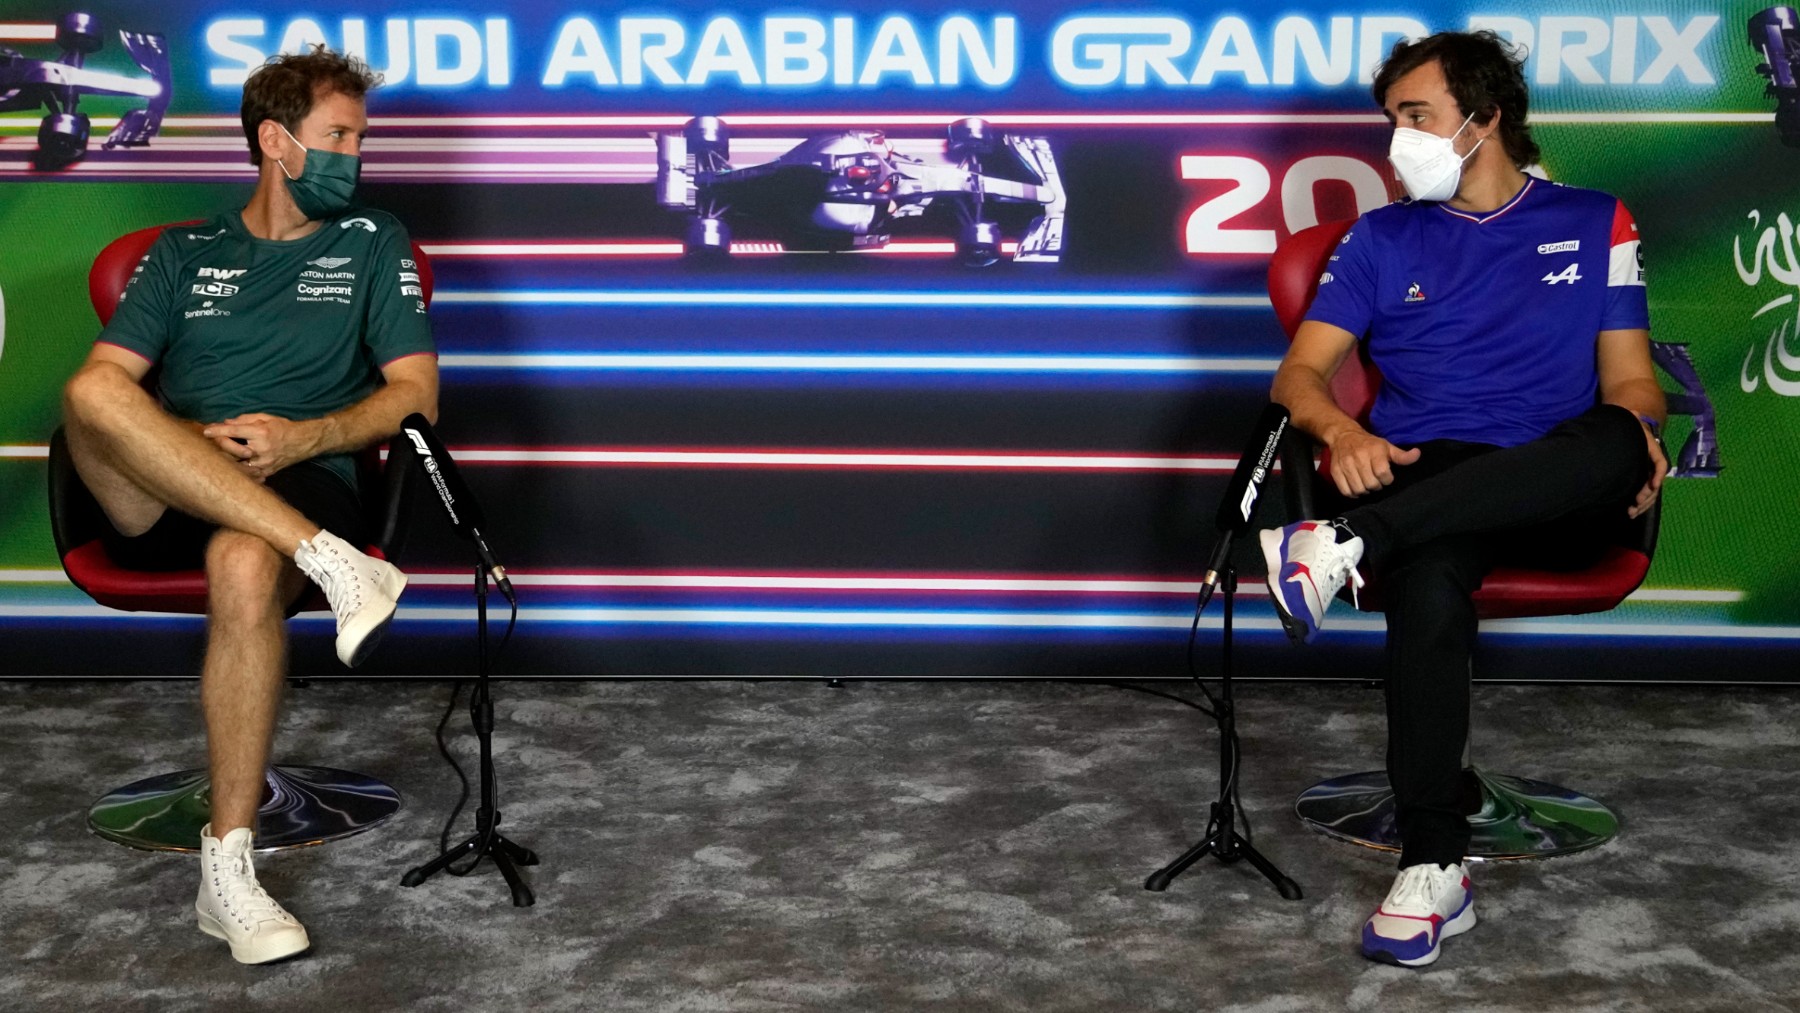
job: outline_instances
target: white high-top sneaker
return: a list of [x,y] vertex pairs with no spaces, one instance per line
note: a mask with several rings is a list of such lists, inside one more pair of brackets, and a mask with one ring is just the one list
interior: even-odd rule
[[209,823],[201,831],[202,880],[196,903],[198,926],[206,934],[228,942],[233,958],[244,964],[262,964],[299,954],[310,947],[308,935],[299,922],[263,890],[256,878],[252,862],[252,834],[248,828],[237,828],[220,839],[212,837]]
[[322,588],[336,618],[336,651],[341,663],[354,668],[373,651],[395,611],[397,600],[407,584],[406,576],[393,565],[360,552],[343,539],[323,529],[309,541],[302,541],[293,558],[302,572]]

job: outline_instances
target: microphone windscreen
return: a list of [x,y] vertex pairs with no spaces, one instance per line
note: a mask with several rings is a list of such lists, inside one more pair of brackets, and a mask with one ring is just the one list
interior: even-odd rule
[[484,523],[479,507],[463,481],[453,460],[442,442],[424,417],[414,412],[401,422],[401,435],[424,471],[428,482],[440,499],[452,523],[460,534],[469,538],[472,529]]
[[1288,409],[1272,401],[1263,410],[1241,455],[1220,504],[1216,521],[1219,531],[1241,533],[1248,529],[1261,486],[1273,469],[1290,417]]

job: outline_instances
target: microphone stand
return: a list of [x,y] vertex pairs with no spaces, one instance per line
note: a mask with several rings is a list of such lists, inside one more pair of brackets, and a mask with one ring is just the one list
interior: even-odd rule
[[1245,859],[1274,885],[1284,899],[1297,900],[1303,897],[1302,889],[1256,850],[1235,828],[1237,810],[1232,797],[1237,783],[1239,760],[1232,686],[1233,662],[1233,626],[1237,573],[1228,556],[1234,532],[1229,529],[1221,532],[1196,605],[1196,624],[1216,588],[1223,591],[1222,653],[1220,673],[1221,692],[1213,704],[1220,737],[1220,790],[1217,800],[1211,804],[1206,834],[1197,844],[1145,879],[1145,889],[1155,892],[1166,891],[1173,879],[1209,853],[1226,866]]
[[[414,888],[442,870],[458,876],[471,873],[484,857],[492,860],[510,889],[514,906],[525,907],[535,904],[534,895],[517,868],[539,864],[537,853],[506,838],[497,829],[502,817],[496,806],[496,778],[492,753],[494,714],[490,685],[488,602],[489,573],[493,574],[502,592],[516,608],[516,600],[503,569],[495,562],[477,526],[479,509],[455,472],[454,463],[421,415],[409,416],[402,425],[419,462],[442,500],[453,525],[474,542],[479,560],[474,566],[474,590],[477,606],[478,678],[468,706],[479,745],[480,800],[475,811],[475,834],[431,860],[404,873],[401,885]],[[451,863],[472,855],[472,861],[460,871]],[[466,501],[462,515],[455,508],[457,493]]]
[[402,886],[416,887],[460,858],[473,855],[475,859],[469,870],[483,857],[491,859],[510,889],[514,906],[525,907],[534,905],[535,897],[516,867],[536,865],[540,861],[536,853],[508,839],[496,830],[502,815],[495,807],[495,773],[492,756],[493,708],[490,690],[487,610],[488,576],[486,568],[478,563],[475,567],[475,591],[478,619],[478,678],[470,702],[470,715],[479,743],[480,800],[475,812],[476,830],[471,837],[425,864],[409,870],[402,878]]

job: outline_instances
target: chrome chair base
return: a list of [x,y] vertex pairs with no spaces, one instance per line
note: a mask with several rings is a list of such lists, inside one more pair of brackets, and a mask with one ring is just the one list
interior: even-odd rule
[[[258,811],[254,850],[261,853],[315,845],[364,832],[390,819],[401,807],[399,795],[389,784],[365,775],[328,767],[280,765],[269,768],[263,801]],[[148,778],[117,789],[96,801],[89,811],[89,828],[100,837],[139,850],[197,852],[201,830],[210,820],[210,778],[206,769],[190,769]]]
[[[1481,810],[1469,817],[1473,834],[1467,858],[1478,861],[1540,859],[1579,852],[1605,843],[1618,833],[1618,818],[1595,799],[1545,782],[1472,769],[1481,791]],[[1393,796],[1385,771],[1377,770],[1328,779],[1302,792],[1295,804],[1296,813],[1307,827],[1332,838],[1370,848],[1397,853],[1400,849]]]

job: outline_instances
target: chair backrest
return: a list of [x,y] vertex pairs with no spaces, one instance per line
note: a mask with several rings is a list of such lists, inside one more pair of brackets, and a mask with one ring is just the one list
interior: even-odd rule
[[[1354,220],[1341,220],[1312,226],[1294,234],[1279,245],[1270,262],[1268,273],[1268,288],[1277,317],[1290,340],[1295,336],[1317,290],[1320,277],[1329,265],[1331,256],[1353,224]],[[1365,424],[1381,382],[1379,370],[1367,359],[1366,344],[1359,341],[1357,348],[1345,360],[1331,380],[1330,386],[1334,400],[1342,410]]]
[[[90,271],[88,283],[90,300],[102,325],[109,323],[123,292],[139,263],[165,229],[202,224],[196,220],[141,229],[121,236],[107,245],[96,258]],[[412,248],[425,301],[429,305],[433,292],[433,277],[429,258],[415,241]]]

